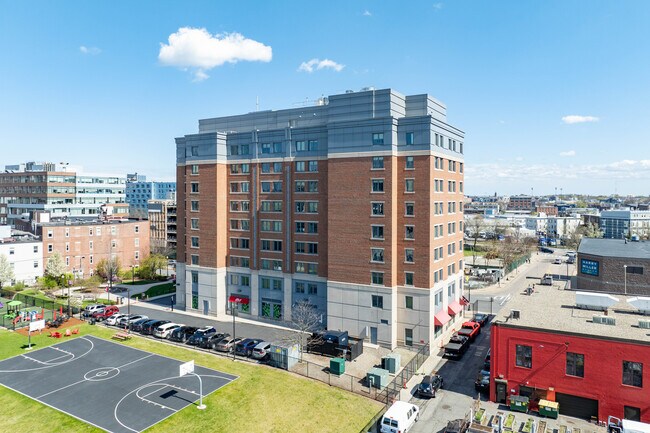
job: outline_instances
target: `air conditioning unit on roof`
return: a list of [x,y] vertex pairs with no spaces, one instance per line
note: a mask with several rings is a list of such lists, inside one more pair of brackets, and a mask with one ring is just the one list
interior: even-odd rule
[[603,324],[610,325],[616,325],[616,319],[613,317],[601,315],[594,315],[592,319],[593,323]]
[[638,324],[640,328],[645,329],[650,329],[650,320],[644,319],[640,319]]

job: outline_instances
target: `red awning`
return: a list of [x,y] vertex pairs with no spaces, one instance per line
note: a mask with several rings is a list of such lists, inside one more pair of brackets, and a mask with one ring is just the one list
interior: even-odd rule
[[462,296],[460,299],[460,304],[464,306],[469,305],[470,302],[469,301],[466,297]]
[[449,314],[454,315],[455,315],[461,311],[463,307],[461,305],[458,301],[454,301],[448,305],[448,310]]
[[229,302],[233,303],[244,304],[246,305],[249,304],[250,300],[248,297],[242,297],[234,295],[231,295],[229,298]]
[[434,315],[434,322],[436,326],[442,326],[444,325],[451,320],[451,318],[447,312],[443,310],[441,310],[441,311]]

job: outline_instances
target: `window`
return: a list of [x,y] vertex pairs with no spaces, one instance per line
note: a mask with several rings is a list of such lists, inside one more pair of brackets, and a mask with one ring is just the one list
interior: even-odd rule
[[414,226],[410,225],[406,225],[408,226],[405,226],[405,239],[413,240],[414,238]]
[[296,172],[304,172],[306,171],[305,166],[305,161],[297,161],[296,164]]
[[584,355],[582,354],[567,352],[566,355],[566,374],[572,376],[580,377],[584,377]]
[[413,329],[409,328],[406,328],[404,329],[405,333],[405,341],[404,341],[406,346],[412,346],[413,344]]
[[516,366],[527,368],[532,368],[532,346],[516,345]]
[[308,284],[308,294],[313,295],[317,295],[318,293],[318,288],[316,284],[310,284],[312,283]]
[[139,233],[139,226],[137,225],[134,226],[134,231],[135,233]]
[[623,369],[622,384],[637,387],[642,387],[643,364],[639,362],[623,361]]
[[278,142],[274,142],[273,145],[273,153],[282,153],[282,143]]
[[414,216],[414,203],[412,202],[409,202],[405,203],[405,216]]
[[405,191],[408,192],[414,192],[414,179],[405,179]]
[[264,212],[282,212],[282,201],[261,201],[261,211]]
[[191,167],[191,174],[195,175],[199,173],[199,165],[195,164],[194,163]]
[[636,274],[643,275],[643,270],[644,268],[640,266],[626,266],[625,268],[625,272],[628,274]]
[[296,181],[295,184],[295,192],[305,192],[306,190],[306,182],[304,181]]
[[66,228],[65,231],[65,236],[66,238],[69,237],[70,233],[69,235],[69,229]]
[[376,262],[383,263],[384,261],[384,249],[382,248],[371,248],[371,260],[372,262]]
[[194,230],[198,230],[199,228],[199,219],[197,218],[192,218],[191,221],[191,229]]
[[318,223],[316,222],[308,222],[307,225],[307,232],[310,234],[317,234],[318,232]]
[[414,249],[408,248],[406,249],[405,250],[405,262],[408,263],[414,263]]
[[384,157],[380,156],[374,156],[372,159],[372,169],[384,169]]
[[412,132],[407,132],[406,135],[406,145],[413,145],[414,143],[414,133]]
[[199,201],[193,200],[191,202],[191,210],[192,212],[196,212],[199,211]]
[[198,248],[199,246],[199,238],[197,237],[191,237],[191,247],[194,248]]
[[278,240],[262,240],[261,243],[261,250],[266,251],[281,252],[282,250],[282,241]]
[[384,226],[375,225],[371,225],[371,238],[374,239],[379,239],[383,240],[384,238]]
[[377,295],[371,295],[371,306],[375,308],[378,308],[383,309],[383,296]]
[[306,273],[314,275],[317,274],[317,264],[315,263],[297,262],[295,262],[295,272],[298,273]]
[[379,193],[383,193],[384,191],[384,179],[372,179],[372,192]]
[[311,151],[317,151],[319,146],[319,144],[317,140],[309,140],[308,145],[308,150]]
[[383,279],[384,275],[383,272],[371,272],[371,283],[377,285],[383,285]]
[[412,156],[407,156],[405,162],[405,168],[408,169],[414,169],[414,157]]
[[412,272],[405,272],[405,285],[408,286],[413,286],[414,273]]
[[372,211],[372,215],[375,216],[383,216],[384,214],[384,203],[382,202],[373,202],[371,203]]
[[311,172],[317,172],[318,170],[318,161],[309,161],[308,164],[308,171]]
[[372,136],[372,144],[375,145],[383,145],[384,143],[384,134],[382,133],[373,133]]
[[198,284],[199,280],[198,276],[198,272],[193,271],[195,272],[191,272],[191,282],[194,284]]
[[281,260],[277,260],[261,259],[260,261],[260,265],[261,269],[268,270],[282,271],[282,262]]
[[199,193],[199,183],[195,182],[192,182],[191,185],[191,193]]
[[48,238],[53,238],[53,232],[52,230],[48,230],[47,235]]
[[405,308],[408,309],[413,309],[413,297],[411,296],[405,296]]
[[38,246],[34,246],[33,248],[33,252],[36,253],[38,253]]
[[304,294],[305,292],[305,283],[300,282],[296,282],[295,285],[295,293],[299,293]]
[[[68,252],[70,251],[70,247],[69,242],[66,242],[65,245],[65,251]],[[11,252],[10,253],[11,255]]]
[[191,265],[199,265],[199,256],[197,255],[191,255]]

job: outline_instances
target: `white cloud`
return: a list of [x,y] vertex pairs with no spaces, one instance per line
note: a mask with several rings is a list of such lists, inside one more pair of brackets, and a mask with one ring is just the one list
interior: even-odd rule
[[576,155],[576,151],[574,150],[570,150],[568,151],[559,152],[561,153],[559,155],[563,157],[571,157]]
[[325,59],[321,60],[317,58],[315,58],[305,62],[301,63],[298,69],[298,71],[306,72],[311,73],[315,70],[327,69],[331,69],[337,72],[340,72],[346,66],[329,59]]
[[79,47],[80,52],[84,54],[91,55],[97,55],[101,53],[101,49],[97,47],[91,47],[83,46],[83,45]]
[[600,120],[598,117],[592,116],[572,115],[568,115],[563,117],[562,118],[563,123],[568,124],[584,123],[591,122],[597,122]]
[[254,40],[246,38],[238,33],[211,34],[204,28],[197,28],[183,27],[168,36],[168,44],[161,43],[158,59],[164,66],[175,66],[181,68],[190,68],[194,70],[195,81],[201,81],[208,78],[206,71],[227,63],[236,63],[240,61],[254,61],[269,62],[272,58],[272,48]]
[[439,10],[443,8],[444,4],[441,2],[437,2],[432,5],[435,10]]
[[520,157],[516,157],[515,160],[519,162],[523,161],[524,159],[524,157],[518,156]]
[[364,10],[363,15],[364,16],[372,16],[372,14],[369,10],[365,9],[367,10]]

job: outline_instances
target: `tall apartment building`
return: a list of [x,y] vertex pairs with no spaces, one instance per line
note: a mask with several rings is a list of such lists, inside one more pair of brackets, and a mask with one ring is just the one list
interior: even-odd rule
[[128,214],[128,206],[125,201],[125,177],[116,175],[96,175],[81,172],[81,168],[61,163],[43,163],[30,162],[23,164],[5,166],[4,173],[0,173],[0,224],[14,225],[16,218],[31,219],[36,211],[48,211],[54,218],[65,217],[93,217],[99,214],[101,205],[110,203],[114,213]]
[[648,239],[650,236],[650,211],[620,210],[610,210],[608,211],[602,211],[600,215],[600,227],[603,233],[604,238],[615,239],[619,239],[626,237],[637,236],[642,239]]
[[191,310],[220,315],[235,307],[250,317],[291,321],[292,305],[307,299],[322,316],[322,323],[330,329],[341,329],[386,346],[435,341],[462,312],[463,278],[463,132],[447,123],[445,105],[427,95],[404,96],[390,89],[367,90],[324,97],[317,106],[199,120],[199,133],[177,138],[178,215],[183,223],[178,226],[177,300]]
[[176,182],[168,182],[146,181],[146,176],[134,174],[135,175],[127,175],[126,192],[125,190],[126,200],[129,206],[129,216],[132,218],[138,218],[147,219],[149,210],[148,205],[149,200],[158,200],[175,199],[176,187]]
[[148,216],[150,228],[150,246],[152,252],[175,256],[177,241],[177,212],[176,199],[172,200],[149,200],[148,207]]

